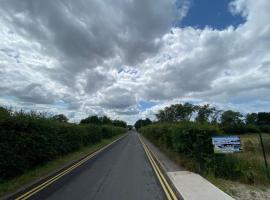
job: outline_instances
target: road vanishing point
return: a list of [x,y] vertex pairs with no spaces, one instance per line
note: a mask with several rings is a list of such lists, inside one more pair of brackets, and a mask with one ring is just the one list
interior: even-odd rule
[[162,183],[162,178],[158,173],[158,169],[154,168],[153,160],[147,151],[145,145],[140,140],[138,133],[134,131],[129,131],[127,135],[112,144],[106,148],[87,158],[61,173],[50,179],[41,183],[16,197],[15,200],[22,200],[26,199],[37,200],[94,200],[150,200],[177,199],[170,196],[169,191],[164,190],[166,184]]

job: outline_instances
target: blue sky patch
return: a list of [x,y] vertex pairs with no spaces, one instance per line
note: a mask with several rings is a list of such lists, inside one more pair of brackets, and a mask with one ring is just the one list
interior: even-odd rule
[[189,10],[187,14],[183,19],[177,26],[182,27],[190,26],[202,29],[206,27],[207,26],[212,27],[212,28],[221,30],[231,25],[235,27],[245,22],[245,19],[240,15],[234,15],[230,12],[229,7],[229,3],[233,0],[191,0],[191,2]]
[[138,107],[140,111],[143,111],[156,105],[156,103],[148,101],[139,101],[139,106]]

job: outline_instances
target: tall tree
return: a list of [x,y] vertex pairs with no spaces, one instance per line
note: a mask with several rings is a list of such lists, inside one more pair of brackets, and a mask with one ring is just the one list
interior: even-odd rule
[[198,110],[197,117],[195,119],[196,121],[201,123],[205,123],[209,122],[210,118],[210,116],[214,113],[215,109],[215,108],[209,106],[211,105],[207,104],[202,106],[197,106],[197,112]]
[[95,116],[90,116],[86,118],[81,120],[80,123],[81,124],[91,124],[89,123],[94,124],[101,124],[101,122],[98,117],[99,116],[93,115]]
[[143,126],[145,126],[150,124],[153,122],[148,118],[144,119],[146,120],[141,119],[137,120],[135,124],[134,125],[137,130]]
[[0,120],[2,118],[6,118],[10,116],[11,115],[11,111],[3,107],[0,107]]
[[253,124],[253,125],[257,124],[258,118],[258,114],[256,113],[248,113],[245,117],[245,123],[248,124]]
[[112,123],[114,126],[117,126],[125,128],[127,127],[127,123],[123,121],[119,120],[113,120]]
[[164,110],[159,110],[157,114],[156,115],[157,120],[161,122],[167,121],[166,115]]
[[68,122],[68,118],[63,114],[57,114],[59,115],[55,115],[51,118],[54,120],[61,122],[66,122],[64,123]]
[[211,116],[211,123],[216,125],[219,124],[219,120],[221,116],[223,111],[221,110],[217,110],[219,109],[214,108],[214,110]]
[[184,103],[186,104],[179,104],[171,105],[170,107],[166,107],[162,110],[159,110],[156,116],[159,122],[160,121],[174,122],[179,121],[189,121],[193,113],[196,110],[196,106],[193,105],[189,103]]
[[258,115],[258,124],[261,125],[270,125],[270,112],[259,112]]
[[223,112],[221,116],[221,125],[224,126],[236,126],[241,125],[243,124],[242,117],[243,117],[241,113],[239,112],[237,112],[230,110]]
[[104,115],[105,116],[99,117],[99,122],[100,120],[101,124],[112,124],[112,120],[108,117]]
[[195,110],[196,112],[196,106],[193,105],[189,103],[184,103],[186,104],[177,104],[176,107],[176,112],[175,110],[176,114],[176,120],[174,121],[190,121],[192,115]]

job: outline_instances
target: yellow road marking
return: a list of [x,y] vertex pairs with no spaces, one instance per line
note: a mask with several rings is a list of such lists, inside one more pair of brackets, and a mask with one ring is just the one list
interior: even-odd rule
[[161,184],[166,196],[168,200],[176,200],[178,199],[171,188],[167,181],[160,170],[153,157],[152,156],[150,151],[146,144],[145,144],[139,136],[139,138],[142,144],[148,158],[158,178]]
[[170,186],[160,170],[158,166],[154,160],[154,159],[151,154],[149,148],[146,149],[149,151],[150,156],[154,162],[154,163],[156,166],[158,171],[166,186],[172,196],[173,199],[177,199],[177,198]]
[[67,169],[51,178],[43,183],[37,186],[31,190],[16,198],[15,200],[23,200],[27,199],[38,192],[50,185],[54,182],[56,181],[73,170],[81,165],[102,151],[116,142],[126,136],[127,135],[125,135],[121,137],[107,145],[98,150],[92,154],[86,157],[80,161],[71,166]]
[[[160,183],[163,189],[168,200],[171,200],[170,194],[168,192],[162,180],[161,181],[161,177],[160,177],[158,172],[156,168],[153,163],[153,162],[150,158],[148,152],[147,153],[146,149],[144,149],[150,162],[152,166],[152,168],[153,168]],[[145,148],[144,146],[143,148]]]

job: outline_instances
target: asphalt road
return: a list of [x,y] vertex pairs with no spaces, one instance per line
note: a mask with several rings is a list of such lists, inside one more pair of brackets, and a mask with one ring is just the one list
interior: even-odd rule
[[67,200],[71,199],[78,200],[90,200],[94,199],[101,200],[152,200],[165,199],[163,191],[151,167],[140,142],[137,133],[133,131],[123,138],[95,157],[91,159],[81,166],[71,172],[30,198],[38,200],[44,199],[53,200]]

